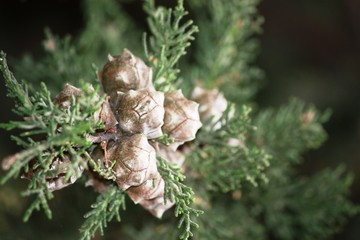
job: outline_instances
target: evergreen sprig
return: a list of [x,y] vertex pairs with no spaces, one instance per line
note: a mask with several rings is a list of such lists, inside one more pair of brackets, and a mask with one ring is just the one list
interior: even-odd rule
[[[14,64],[14,71],[16,72],[16,76],[20,79],[26,79],[26,81],[32,84],[37,88],[41,82],[46,82],[47,86],[51,92],[59,92],[65,83],[78,84],[81,79],[86,76],[90,79],[91,75],[83,72],[83,66],[79,58],[78,50],[74,44],[73,39],[69,36],[61,38],[52,33],[49,29],[45,29],[45,39],[43,43],[44,54],[43,58],[39,60],[28,54]],[[49,81],[50,78],[54,81]]]
[[[85,0],[81,2],[84,9],[84,21],[86,25],[84,29],[78,37],[68,36],[61,38],[54,34],[48,29],[45,30],[45,39],[43,43],[44,50],[42,59],[35,59],[32,55],[27,54],[19,61],[14,64],[14,69],[18,78],[23,79],[38,86],[40,82],[46,82],[47,86],[52,92],[56,92],[60,91],[64,83],[78,85],[80,81],[84,79],[88,82],[95,85],[99,83],[93,76],[91,71],[84,71],[84,69],[89,69],[92,64],[100,65],[104,64],[104,60],[109,53],[115,55],[121,53],[124,48],[131,49],[134,54],[138,54],[142,53],[142,45],[137,43],[141,41],[141,31],[137,29],[129,17],[119,4],[117,0],[106,0],[102,1],[92,0]],[[94,37],[92,34],[102,32]]]
[[115,181],[116,179],[116,173],[113,169],[113,168],[116,163],[116,161],[112,161],[107,167],[99,158],[97,161],[93,159],[90,155],[86,153],[86,156],[89,161],[90,166],[91,166],[93,171],[97,172],[100,176],[107,180],[110,180]]
[[[214,123],[207,122],[197,135],[196,141],[189,145],[187,180],[192,188],[184,184],[185,177],[179,168],[160,158],[156,163],[165,183],[165,201],[176,202],[175,215],[180,218],[181,239],[197,238],[201,240],[270,239],[316,239],[325,238],[334,233],[343,224],[345,219],[360,210],[346,198],[353,178],[344,173],[344,169],[326,170],[312,176],[302,177],[295,174],[294,166],[301,163],[301,156],[306,150],[318,147],[327,137],[322,125],[329,115],[327,111],[320,113],[313,107],[298,100],[294,100],[278,109],[269,109],[250,114],[250,108],[239,105],[235,113],[230,106],[220,120]],[[10,169],[0,180],[1,184],[21,174],[30,179],[27,190],[22,195],[34,196],[34,200],[25,213],[24,219],[28,220],[33,211],[42,208],[50,219],[51,215],[48,200],[54,197],[48,187],[48,180],[57,177],[58,169],[49,169],[54,160],[68,156],[71,160],[65,178],[81,175],[81,168],[89,166],[103,178],[114,181],[113,162],[104,168],[104,163],[91,159],[91,151],[102,138],[103,132],[98,131],[94,136],[87,136],[102,127],[94,120],[93,115],[102,99],[97,96],[98,89],[92,89],[87,83],[81,86],[83,94],[77,98],[71,98],[69,109],[62,109],[52,102],[49,89],[58,92],[64,83],[68,82],[77,84],[80,79],[96,80],[88,70],[92,63],[103,64],[105,55],[119,53],[125,46],[138,55],[143,51],[138,41],[140,34],[131,18],[116,0],[84,0],[85,29],[78,38],[65,37],[61,39],[46,31],[45,52],[43,59],[26,58],[19,64],[15,64],[17,76],[33,83],[47,81],[47,85],[39,83],[39,91],[35,92],[28,83],[17,81],[8,68],[4,53],[0,52],[0,69],[3,73],[9,96],[16,101],[15,111],[22,119],[0,125],[7,130],[20,129],[21,134],[11,138],[25,150],[6,158],[2,166]],[[260,86],[259,81],[263,75],[261,70],[253,64],[259,43],[252,37],[261,31],[262,18],[256,8],[260,0],[187,0],[200,28],[196,45],[184,66],[182,88],[187,93],[198,79],[205,88],[220,88],[228,99],[241,104],[250,100]],[[157,89],[166,92],[176,88],[180,82],[178,65],[198,29],[186,16],[182,0],[178,0],[175,8],[156,7],[153,0],[145,0],[144,5],[151,34],[148,40],[144,34],[145,51],[154,73],[153,79]],[[80,230],[82,239],[91,239],[99,230],[102,235],[105,227],[114,218],[120,221],[120,209],[125,209],[125,193],[114,184],[99,195]],[[146,217],[133,223],[129,215],[129,221],[122,225],[121,235],[128,231],[129,239],[175,239],[178,234],[171,221],[161,222],[149,221]],[[152,141],[168,144],[173,140],[164,135]],[[193,203],[206,210],[205,214],[191,207]],[[194,200],[194,188],[198,194]],[[271,168],[269,163],[271,154]]]
[[157,166],[159,172],[163,178],[165,183],[164,201],[175,202],[176,205],[175,210],[175,216],[180,218],[179,222],[178,227],[183,229],[180,235],[180,239],[186,240],[193,236],[193,228],[197,228],[200,226],[191,218],[196,217],[203,213],[203,211],[193,208],[190,206],[193,202],[194,198],[194,194],[193,189],[181,182],[185,181],[185,176],[180,172],[180,168],[170,163],[164,159],[158,156]]
[[[109,53],[113,55],[121,53],[124,48],[130,49],[135,55],[143,53],[140,42],[141,40],[141,32],[137,27],[123,7],[117,0],[105,0],[101,1],[93,0],[83,0],[82,4],[84,11],[85,25],[84,29],[75,42],[77,48],[79,53],[77,60],[84,63],[84,67],[88,66],[92,63],[99,64],[103,64],[103,60]],[[95,36],[94,38],[94,33],[102,33]],[[99,58],[99,56],[103,56],[103,58]]]
[[219,88],[225,93],[227,98],[233,102],[240,103],[247,101],[253,97],[261,85],[261,81],[263,78],[263,72],[258,66],[253,65],[258,52],[259,44],[254,35],[261,32],[261,25],[264,19],[258,13],[257,6],[260,0],[229,0],[225,1],[219,0],[189,0],[188,2],[193,10],[196,22],[199,26],[200,31],[195,42],[196,50],[194,54],[194,61],[187,67],[190,71],[183,72],[188,79],[197,79],[204,87],[211,88]]
[[[191,153],[189,163],[190,167],[198,174],[208,190],[215,191],[228,192],[240,188],[244,182],[249,182],[256,187],[259,179],[266,182],[267,178],[264,171],[269,165],[270,156],[263,150],[251,144],[247,139],[250,132],[257,131],[251,123],[250,114],[251,109],[245,105],[234,113],[231,103],[227,109],[219,120],[210,125],[209,129],[203,129],[197,136],[199,147]],[[220,123],[222,128],[216,129],[215,128]]]
[[[352,180],[351,174],[345,173],[345,168],[341,166],[334,169],[326,169],[310,177],[301,177],[287,174],[286,176],[272,178],[268,185],[254,190],[244,197],[243,201],[250,214],[257,220],[261,215],[260,225],[261,223],[268,233],[276,239],[288,240],[293,239],[297,240],[306,239],[310,240],[325,239],[338,231],[343,226],[345,219],[359,212],[360,208],[347,200],[347,197]],[[257,203],[255,207],[254,204],[255,199]]]
[[178,0],[177,5],[174,9],[161,7],[156,8],[155,5],[154,0],[146,0],[144,6],[145,11],[148,15],[148,23],[152,36],[151,35],[148,49],[146,35],[144,35],[144,44],[146,53],[154,72],[154,76],[153,77],[155,86],[158,90],[165,91],[173,90],[174,85],[179,83],[178,82],[177,74],[181,71],[174,66],[177,64],[181,56],[186,55],[186,48],[190,46],[190,41],[194,40],[194,35],[198,30],[197,26],[193,25],[192,19],[182,23],[183,18],[188,14],[183,5],[183,0]]
[[174,143],[174,141],[175,139],[168,136],[168,134],[164,133],[163,135],[157,138],[150,140],[153,142],[158,142],[163,144],[167,146],[168,146],[173,143]]
[[223,204],[212,204],[211,207],[207,208],[205,213],[199,219],[199,224],[200,226],[194,236],[195,239],[204,240],[238,240],[240,236],[242,239],[250,239],[263,240],[270,239],[266,237],[266,230],[262,223],[258,221],[259,218],[253,216],[252,211],[256,211],[257,202],[253,202],[252,205],[245,205],[243,199],[248,193],[243,191],[241,199],[236,200],[229,198],[229,195],[217,196],[217,201],[219,201]]
[[[275,160],[279,164],[286,164],[284,160],[296,163],[300,161],[302,153],[307,150],[317,148],[326,140],[327,136],[322,124],[328,120],[331,113],[329,109],[321,113],[312,105],[307,104],[298,99],[293,98],[288,103],[283,105],[277,110],[271,108],[264,110],[257,115],[254,120],[254,124],[259,130],[253,133],[253,142],[262,148],[266,149],[270,154],[274,156],[273,163]],[[272,129],[272,131],[268,131],[268,129]]]
[[[283,216],[278,219],[282,222],[273,222],[279,226],[276,230],[273,228],[274,235],[279,235],[283,239],[325,239],[337,232],[342,228],[347,218],[359,212],[360,208],[349,201],[348,200],[349,190],[353,180],[353,175],[346,172],[346,168],[341,165],[334,169],[325,169],[308,178],[297,179],[299,180],[285,191],[284,202],[283,206],[286,210],[282,212]],[[291,220],[284,223],[283,215],[291,215]],[[291,227],[291,235],[286,235],[286,231],[281,231]],[[272,209],[270,214],[274,214],[270,221],[277,217]],[[298,198],[298,193],[302,193],[302,197]],[[271,224],[267,225],[271,228]]]
[[88,134],[92,133],[97,129],[101,128],[101,124],[95,120],[94,113],[99,109],[102,99],[98,97],[96,92],[90,85],[84,84],[82,87],[83,94],[77,99],[73,98],[71,99],[69,108],[60,108],[51,98],[51,94],[44,83],[41,84],[41,90],[31,94],[29,91],[26,83],[19,83],[12,74],[8,67],[5,54],[1,51],[0,56],[0,70],[2,71],[8,91],[8,95],[14,99],[16,103],[14,112],[24,119],[17,121],[11,121],[7,123],[2,123],[0,127],[8,130],[17,129],[21,129],[20,137],[13,136],[12,139],[25,149],[20,152],[4,159],[2,165],[8,172],[0,179],[0,183],[3,184],[11,178],[16,178],[22,173],[29,176],[30,182],[27,190],[24,195],[36,194],[38,196],[25,214],[24,219],[28,220],[33,210],[42,206],[47,216],[51,219],[51,212],[48,206],[46,199],[51,200],[52,196],[46,184],[46,179],[54,175],[51,165],[55,159],[62,158],[66,155],[71,155],[71,163],[67,167],[67,172],[64,179],[68,181],[71,176],[80,177],[82,170],[87,167],[86,162],[81,156],[90,148],[91,143],[85,139]]
[[26,211],[23,217],[23,221],[27,222],[35,209],[39,211],[41,207],[43,209],[46,216],[50,219],[52,218],[52,213],[50,208],[48,204],[48,200],[50,200],[54,197],[53,195],[49,190],[47,186],[46,177],[46,171],[42,170],[39,171],[33,175],[31,182],[28,187],[28,190],[24,191],[21,196],[28,196],[35,195],[35,198],[32,203],[28,206]]
[[90,207],[93,209],[83,216],[87,219],[83,224],[80,229],[81,236],[80,237],[81,240],[89,240],[94,237],[95,233],[99,230],[102,236],[104,234],[104,230],[107,226],[107,223],[111,221],[114,217],[119,222],[121,221],[120,210],[125,210],[126,207],[125,202],[125,193],[116,186],[111,184],[108,189],[104,192],[99,195],[95,203]]
[[[293,98],[289,103],[282,106],[276,110],[272,108],[263,111],[256,116],[254,122],[258,129],[250,137],[252,142],[272,154],[271,168],[267,169],[266,174],[270,179],[269,183],[251,191],[243,199],[245,205],[254,218],[261,216],[262,224],[270,235],[278,239],[323,239],[336,232],[343,223],[343,219],[354,214],[359,209],[346,199],[348,188],[352,181],[350,175],[344,173],[344,168],[340,167],[334,170],[324,170],[310,177],[300,177],[295,174],[293,167],[302,162],[301,154],[306,150],[319,147],[327,137],[322,125],[329,117],[330,111],[321,113],[313,106]],[[254,200],[258,201],[256,206],[252,205]],[[334,205],[338,206],[335,210]]]

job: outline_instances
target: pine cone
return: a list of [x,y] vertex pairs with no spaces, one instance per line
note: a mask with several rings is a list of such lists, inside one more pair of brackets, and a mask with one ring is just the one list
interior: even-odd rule
[[90,186],[98,193],[102,193],[106,191],[108,189],[112,182],[111,180],[106,180],[102,178],[99,174],[91,170],[87,171],[87,176],[88,178],[85,184],[86,187]]
[[112,98],[111,101],[117,96],[117,92],[126,92],[130,90],[136,90],[146,88],[154,89],[152,82],[152,69],[147,66],[141,59],[135,56],[128,50],[124,49],[122,53],[118,56],[113,57],[109,54],[108,60],[103,69],[101,75],[101,82],[105,92]]
[[154,176],[153,178],[147,180],[143,183],[141,185],[134,187],[130,187],[127,191],[128,196],[137,204],[144,200],[149,200],[157,197],[163,195],[164,191],[164,182],[160,174],[157,172]]
[[105,127],[105,131],[107,131],[111,129],[116,129],[117,121],[110,107],[109,101],[109,97],[107,97],[101,105],[100,110],[95,113],[94,117],[95,121],[97,121],[99,120],[103,123]]
[[180,89],[172,92],[165,95],[165,100],[164,104],[165,112],[164,124],[162,128],[163,133],[167,133],[169,137],[174,138],[175,142],[170,146],[176,151],[177,147],[185,142],[195,139],[195,135],[198,130],[202,125],[200,119],[198,110],[199,104],[184,97]]
[[153,143],[152,145],[156,151],[157,156],[159,156],[169,162],[175,164],[180,167],[182,166],[185,160],[185,157],[183,153],[179,151],[180,150],[175,151],[170,147],[167,146],[163,144],[157,143]]
[[61,189],[70,185],[74,183],[81,175],[84,169],[83,167],[79,166],[79,176],[72,175],[69,179],[69,181],[65,181],[65,176],[68,171],[68,167],[67,166],[71,164],[71,156],[66,154],[65,154],[63,158],[58,158],[51,164],[50,169],[56,172],[55,176],[52,178],[47,178],[47,186],[50,191],[53,191]]
[[71,98],[72,96],[77,97],[81,96],[82,90],[73,86],[69,84],[66,84],[63,90],[55,97],[54,101],[58,104],[60,108],[68,108],[70,105]]
[[[130,187],[127,191],[128,196],[136,203],[138,203],[142,206],[157,218],[161,218],[163,214],[167,209],[171,208],[175,204],[169,201],[165,205],[164,200],[164,191],[165,183],[161,175],[157,172],[155,176],[151,179],[149,179],[142,184],[138,186],[134,187]],[[184,155],[179,152],[173,150],[169,147],[159,143],[153,143],[152,145],[155,149],[158,156],[160,156],[170,162],[180,166],[182,165],[185,159]]]
[[[68,181],[65,180],[65,176],[68,171],[68,167],[71,163],[71,156],[68,154],[64,154],[63,158],[58,157],[53,161],[49,167],[51,171],[46,178],[46,184],[49,190],[52,191],[59,190],[68,186],[74,183],[81,175],[84,169],[83,167],[79,166],[79,170],[78,175],[80,176],[71,175]],[[23,178],[31,180],[34,177],[35,173],[39,171],[39,169],[38,168],[34,169],[30,167],[29,171],[23,174],[22,177]]]
[[142,206],[157,218],[161,218],[164,212],[168,209],[172,207],[175,203],[168,201],[165,205],[164,200],[164,190],[165,184],[162,178],[158,172],[157,175],[152,179],[148,180],[139,186],[129,188],[127,192],[129,197],[137,204],[138,203]]
[[131,136],[122,136],[120,142],[117,143],[112,151],[108,152],[108,159],[113,160],[117,160],[113,168],[116,173],[116,181],[118,185],[121,189],[125,190],[132,186],[139,186],[147,180],[152,178],[156,175],[157,171],[156,162],[156,154],[154,148],[148,143],[147,139],[144,135],[140,134],[136,134]]
[[[223,94],[216,89],[210,90],[206,90],[199,87],[195,87],[190,98],[200,104],[199,111],[201,121],[203,122],[207,121],[211,119],[210,125],[216,122],[221,118],[227,107],[228,103]],[[214,127],[215,130],[221,128],[221,122],[217,122]]]
[[161,218],[164,212],[172,207],[175,203],[168,201],[165,204],[164,200],[164,196],[160,196],[153,199],[147,200],[145,200],[139,203],[142,205],[143,209],[144,208],[150,212],[153,215],[158,218]]
[[136,133],[142,133],[146,135],[148,139],[156,138],[162,136],[162,132],[161,127],[163,125],[164,111],[163,105],[164,101],[164,94],[161,92],[153,91],[148,89],[136,90],[138,91],[131,90],[126,93],[118,93],[117,103],[115,106],[115,115],[119,123],[120,128],[126,132],[133,134]]

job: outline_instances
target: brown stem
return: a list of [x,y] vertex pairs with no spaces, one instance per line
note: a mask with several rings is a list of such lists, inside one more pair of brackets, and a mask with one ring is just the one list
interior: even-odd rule
[[96,135],[89,135],[87,138],[87,140],[93,143],[100,143],[104,141],[107,142],[111,140],[117,140],[118,137],[116,136],[119,135],[115,132],[109,131],[101,133],[100,133]]

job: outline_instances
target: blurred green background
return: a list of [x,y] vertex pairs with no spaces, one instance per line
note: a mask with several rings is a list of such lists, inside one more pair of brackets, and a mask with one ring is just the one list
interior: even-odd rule
[[[260,12],[265,17],[264,32],[259,38],[263,47],[257,63],[266,71],[266,84],[258,95],[257,100],[262,107],[277,106],[287,101],[292,95],[312,103],[321,109],[331,108],[333,112],[332,118],[325,126],[330,138],[320,149],[309,152],[304,156],[305,161],[300,170],[304,175],[309,175],[325,167],[344,163],[355,175],[351,198],[355,202],[360,203],[360,0],[354,0],[265,0],[259,5]],[[44,35],[44,28],[48,27],[56,34],[62,36],[68,34],[76,36],[84,25],[80,1],[72,0],[34,1],[28,0],[1,0],[0,5],[0,48],[8,54],[10,64],[27,52],[39,57],[42,52],[42,42]],[[51,202],[54,212],[53,220],[48,221],[42,212],[34,214],[29,223],[22,223],[21,217],[29,200],[21,198],[19,189],[25,189],[23,181],[12,181],[12,185],[0,186],[0,240],[4,233],[10,239],[46,239],[45,236],[53,236],[53,239],[69,239],[75,235],[82,220],[82,214],[86,212],[96,196],[90,189],[83,190],[79,183],[54,194],[56,199]],[[360,215],[350,220],[343,232],[333,237],[333,239],[360,239]],[[0,84],[0,101],[3,109],[0,115],[0,123],[16,118],[10,110],[14,104],[7,98],[3,84]],[[19,150],[11,141],[9,133],[0,130],[0,159]],[[134,20],[143,25],[145,21],[141,8],[141,0],[125,1],[125,8],[132,13]],[[110,228],[118,228],[118,223],[110,224]],[[168,2],[164,0],[158,3]]]
[[[259,58],[259,64],[265,71],[267,75],[267,84],[260,93],[258,98],[262,106],[279,105],[291,96],[296,96],[308,102],[313,103],[321,109],[331,108],[333,112],[331,119],[324,125],[330,137],[321,148],[307,153],[304,157],[305,161],[301,170],[304,174],[311,174],[327,166],[335,166],[343,162],[355,175],[355,179],[352,189],[352,201],[360,203],[360,0],[307,0],[297,1],[265,0],[260,6],[260,12],[265,16],[264,33],[260,38],[262,45],[262,52]],[[342,233],[332,239],[360,239],[360,215],[351,220]]]

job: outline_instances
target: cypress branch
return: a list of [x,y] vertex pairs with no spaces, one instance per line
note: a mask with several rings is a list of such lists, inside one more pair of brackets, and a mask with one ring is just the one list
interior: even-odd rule
[[105,165],[100,160],[96,161],[87,153],[85,153],[86,157],[89,161],[89,163],[92,168],[92,170],[99,174],[99,175],[105,179],[115,181],[116,179],[116,174],[113,168],[116,163],[116,161],[111,162],[109,166],[108,167],[104,166],[106,167],[102,166]]
[[173,9],[168,9],[161,7],[156,8],[155,5],[154,0],[146,0],[144,6],[145,11],[148,15],[148,24],[152,35],[149,40],[150,42],[150,49],[147,45],[146,35],[144,35],[144,47],[147,53],[149,61],[153,69],[154,73],[153,79],[156,89],[163,91],[169,91],[174,90],[174,85],[179,84],[177,75],[181,71],[175,67],[181,57],[186,54],[186,50],[190,45],[190,41],[194,40],[194,35],[198,30],[197,26],[193,25],[193,21],[189,20],[183,23],[180,21],[189,13],[184,9],[182,0],[177,0],[177,6]]
[[52,178],[56,175],[50,167],[58,159],[63,159],[65,155],[71,155],[71,164],[67,164],[67,171],[64,177],[65,182],[69,181],[72,176],[76,178],[80,177],[83,169],[88,167],[85,160],[80,156],[84,155],[91,146],[91,142],[86,140],[86,136],[101,128],[100,123],[95,121],[94,114],[98,109],[102,100],[97,95],[96,91],[89,85],[83,84],[83,93],[77,100],[73,97],[70,102],[69,108],[63,109],[52,101],[50,92],[47,88],[45,84],[41,83],[41,89],[31,95],[29,91],[26,83],[19,83],[15,78],[9,69],[6,60],[5,55],[2,51],[0,54],[0,70],[2,71],[8,91],[8,95],[13,98],[17,103],[16,113],[24,119],[20,121],[13,121],[0,125],[0,127],[8,130],[15,129],[21,129],[20,137],[12,137],[16,142],[26,147],[23,151],[8,157],[3,160],[2,167],[8,171],[0,180],[1,185],[5,183],[11,178],[16,178],[21,174],[30,179],[28,190],[23,194],[27,196],[34,193],[37,196],[33,203],[30,205],[24,216],[24,220],[28,220],[32,212],[42,206],[47,216],[51,218],[51,212],[46,201],[53,197],[46,183],[46,179]]
[[[261,31],[262,18],[257,11],[258,0],[191,0],[187,1],[201,29],[196,44],[182,69],[186,69],[179,79],[179,60],[185,53],[198,30],[191,20],[185,20],[187,14],[182,0],[177,0],[176,8],[155,7],[155,0],[145,0],[144,4],[151,35],[148,40],[144,34],[144,49],[153,71],[153,78],[156,88],[164,92],[169,92],[179,85],[181,79],[186,92],[199,79],[202,85],[209,88],[221,88],[227,98],[242,105],[227,109],[220,120],[214,123],[206,122],[194,142],[186,145],[183,150],[189,154],[186,171],[188,185],[184,184],[185,176],[180,169],[161,158],[157,160],[158,169],[165,183],[164,200],[176,203],[175,215],[178,219],[181,240],[191,238],[211,240],[260,239],[314,239],[325,238],[336,232],[346,219],[360,210],[346,198],[353,178],[345,173],[345,169],[326,170],[309,177],[298,177],[293,167],[300,163],[301,156],[306,150],[318,147],[327,137],[322,125],[329,116],[328,112],[320,113],[312,106],[295,99],[278,109],[269,109],[251,113],[247,103],[259,87],[262,71],[253,64],[259,43],[252,37]],[[7,66],[4,52],[0,52],[0,69],[3,74],[8,93],[16,102],[15,112],[22,119],[0,124],[6,130],[20,129],[21,133],[10,138],[25,150],[4,159],[2,169],[9,170],[0,180],[1,184],[20,175],[30,180],[27,188],[21,195],[35,197],[23,216],[25,221],[29,219],[33,211],[43,209],[47,217],[52,218],[48,202],[53,197],[49,183],[65,185],[82,174],[82,169],[90,168],[95,173],[92,180],[100,185],[102,180],[115,180],[114,161],[107,165],[100,160],[92,159],[91,152],[100,144],[118,140],[123,136],[115,131],[104,131],[103,126],[92,118],[103,100],[98,94],[99,88],[94,89],[88,84],[80,84],[83,94],[69,99],[69,108],[63,109],[52,101],[50,89],[58,91],[65,82],[77,82],[81,79],[98,83],[93,74],[99,70],[85,71],[92,65],[103,63],[104,58],[98,57],[119,52],[125,47],[141,55],[140,33],[131,18],[115,0],[84,0],[85,29],[78,38],[65,37],[61,39],[46,30],[45,55],[40,61],[27,56],[17,67],[17,75],[31,82],[50,81],[46,85],[41,82],[37,92],[24,82],[17,81]],[[115,218],[120,221],[120,209],[125,210],[125,192],[108,182],[99,188],[108,187],[106,191],[101,193],[85,217],[85,221],[80,230],[80,239],[91,239],[98,231],[102,234],[108,223]],[[145,216],[133,224],[131,216],[122,227],[130,239],[175,239],[179,235],[171,220],[164,222],[149,221]],[[165,135],[150,141],[168,145],[175,140]],[[205,210],[205,214],[191,205]]]
[[[283,163],[283,159],[286,159],[286,161],[299,162],[303,152],[309,149],[313,149],[318,147],[326,140],[327,136],[322,124],[328,120],[331,113],[329,110],[319,113],[314,106],[306,104],[298,99],[291,99],[288,104],[285,104],[275,111],[274,109],[268,109],[263,111],[257,115],[254,121],[254,125],[259,129],[252,135],[254,143],[263,148],[264,148],[274,156],[274,161],[279,161],[278,164]],[[272,129],[271,133],[268,129]]]
[[182,239],[186,240],[193,236],[193,228],[197,228],[200,226],[192,219],[194,216],[197,217],[204,212],[191,207],[190,206],[193,202],[194,198],[194,194],[193,190],[189,187],[182,183],[186,177],[180,173],[180,170],[177,166],[173,165],[162,158],[158,157],[157,165],[159,172],[163,178],[165,183],[165,187],[164,202],[168,201],[175,202],[176,205],[175,210],[175,216],[180,218],[178,225],[178,227],[183,229],[179,237]]
[[[137,43],[141,40],[141,32],[136,26],[131,17],[124,9],[117,0],[105,0],[101,1],[93,0],[85,0],[82,2],[86,26],[75,43],[79,52],[78,60],[87,64],[83,66],[90,66],[90,64],[94,62],[97,64],[103,64],[103,63],[99,56],[106,56],[110,53],[114,54],[120,53],[125,48],[131,49],[137,55],[142,52],[141,45]],[[93,33],[102,33],[96,36],[95,38]]]
[[201,30],[198,35],[196,43],[197,51],[193,54],[195,62],[185,68],[191,70],[185,73],[189,79],[197,79],[204,86],[210,88],[219,87],[225,93],[227,98],[232,101],[238,103],[242,103],[247,101],[253,97],[261,85],[264,75],[262,70],[253,64],[257,55],[259,44],[254,38],[254,35],[261,32],[261,26],[263,19],[258,13],[256,8],[260,0],[248,0],[244,1],[232,0],[225,1],[217,0],[191,0],[188,1],[194,12],[196,22]]
[[20,111],[23,109],[31,109],[32,105],[32,103],[29,98],[27,85],[26,87],[23,82],[21,85],[15,78],[11,71],[9,70],[8,65],[6,59],[6,54],[2,51],[0,51],[0,69],[2,73],[5,80],[5,84],[8,90],[8,96],[15,99],[18,103],[19,108],[20,106]]
[[[78,85],[81,79],[86,78],[90,80],[92,76],[83,72],[84,67],[86,69],[90,64],[82,66],[82,61],[79,57],[79,53],[78,49],[74,44],[74,40],[72,37],[68,36],[61,38],[52,33],[49,29],[45,29],[45,39],[43,43],[44,55],[42,59],[39,60],[35,59],[30,55],[26,55],[14,64],[14,71],[16,72],[16,76],[20,79],[26,79],[26,81],[33,84],[37,89],[41,82],[46,82],[47,86],[51,92],[59,92],[65,83],[68,83]],[[50,78],[53,81],[49,81]]]
[[[348,201],[349,187],[352,181],[352,174],[346,174],[343,165],[333,170],[326,169],[308,178],[289,175],[278,177],[273,176],[269,184],[253,191],[244,198],[244,202],[250,213],[254,214],[254,218],[261,216],[262,220],[261,224],[268,230],[266,231],[277,239],[307,239],[312,240],[321,239],[325,239],[337,232],[343,226],[345,219],[359,212],[359,207]],[[252,205],[255,198],[258,206]]]
[[107,223],[111,221],[114,217],[119,222],[121,221],[120,210],[125,210],[125,193],[122,191],[115,185],[111,185],[105,192],[99,195],[95,203],[91,206],[92,210],[85,214],[84,216],[86,220],[83,224],[80,229],[80,240],[90,240],[94,235],[99,230],[102,236],[104,234],[104,230],[107,226]]
[[[256,131],[250,120],[250,108],[244,106],[234,113],[232,104],[227,109],[219,120],[212,125],[209,130],[203,129],[198,136],[198,143],[200,147],[191,153],[189,163],[190,167],[198,174],[208,190],[213,191],[228,192],[240,188],[245,182],[249,182],[254,186],[258,185],[258,180],[267,182],[267,178],[264,171],[269,165],[270,156],[263,150],[250,143],[248,137],[251,133]],[[220,121],[222,128],[214,130],[214,126],[218,125]]]
[[40,210],[40,206],[43,209],[48,219],[52,219],[52,212],[48,204],[48,200],[50,200],[54,197],[53,195],[49,190],[46,183],[46,172],[42,170],[41,170],[36,173],[35,173],[31,182],[29,185],[28,190],[22,192],[22,196],[26,196],[35,195],[35,199],[28,207],[23,217],[23,222],[27,222],[31,216],[34,210]]

